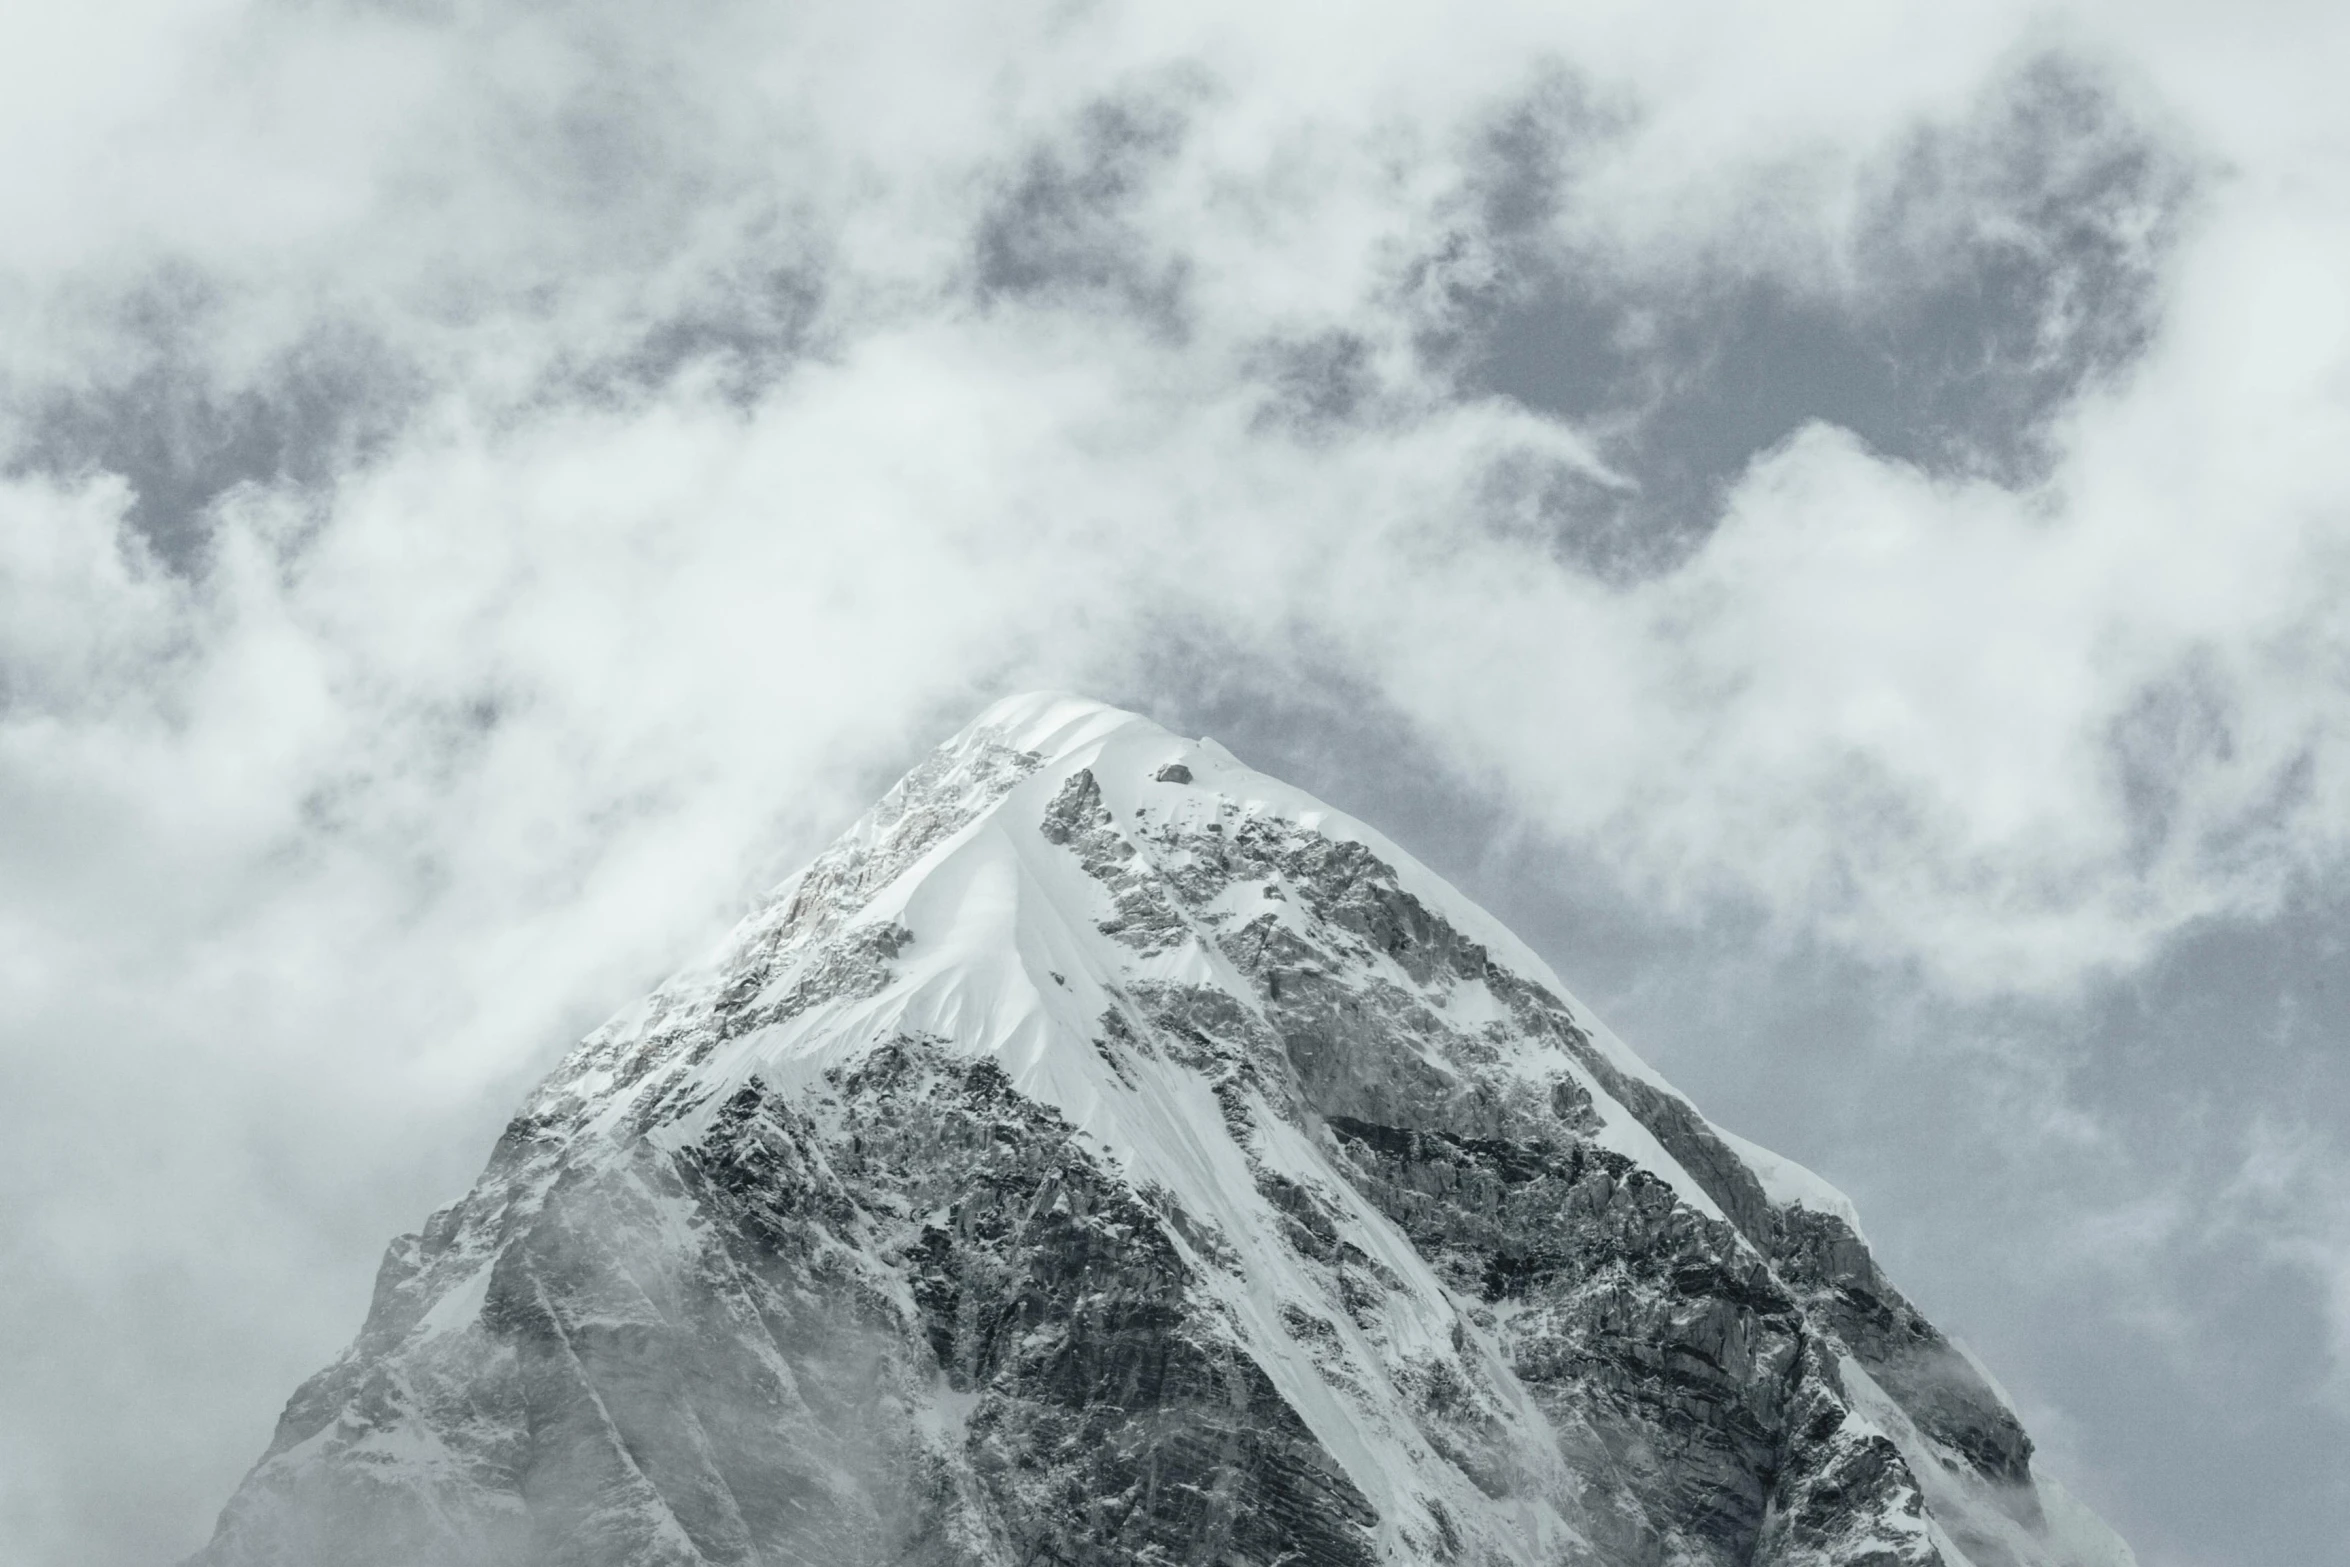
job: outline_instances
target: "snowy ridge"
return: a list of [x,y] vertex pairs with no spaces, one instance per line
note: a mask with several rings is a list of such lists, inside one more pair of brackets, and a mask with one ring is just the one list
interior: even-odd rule
[[1372,829],[1200,742],[1099,703],[1047,693],[999,702],[931,757],[698,964],[585,1039],[518,1114],[473,1193],[394,1246],[360,1341],[302,1390],[201,1562],[1012,1562],[1943,1563],[1950,1567],[2113,1567],[2128,1550],[2029,1471],[2030,1444],[2002,1394],[1882,1278],[1843,1194],[1801,1167],[1716,1129],[1613,1036],[1498,922]]
[[1755,1176],[1772,1205],[1782,1208],[1802,1208],[1837,1219],[1866,1244],[1855,1203],[1838,1188],[1794,1160],[1778,1155],[1709,1122],[1713,1135],[1722,1141]]
[[[914,931],[917,954],[903,968],[907,982],[871,1007],[810,1015],[735,1052],[727,1065],[704,1071],[704,1083],[719,1090],[760,1071],[792,1079],[796,1058],[833,1066],[899,1031],[932,1033],[996,1056],[1020,1087],[1130,1155],[1143,1145],[1119,1136],[1098,1060],[1086,1041],[1106,994],[1097,980],[1049,988],[1046,976],[1057,970],[1086,976],[1091,916],[1101,914],[1101,891],[1040,842],[1028,821],[1079,770],[1103,780],[1104,801],[1121,820],[1155,807],[1160,820],[1186,826],[1215,811],[1280,820],[1325,838],[1362,845],[1392,870],[1398,883],[1522,977],[1552,993],[1616,1069],[1665,1093],[1675,1092],[1571,995],[1543,960],[1485,911],[1376,830],[1292,787],[1247,768],[1212,740],[1186,741],[1142,717],[1084,698],[1049,692],[1010,697],[991,706],[941,750],[953,755],[992,745],[1039,758],[1037,771],[898,874],[856,917],[863,925],[901,923]],[[1668,1180],[1699,1210],[1720,1218],[1712,1199],[1628,1110],[1590,1083],[1603,1110],[1607,1143]],[[1798,1165],[1741,1141],[1735,1145],[1775,1202],[1801,1202],[1858,1223],[1850,1200]],[[1235,978],[1205,944],[1170,959],[1123,967],[1125,974],[1169,983],[1233,984]],[[1560,1056],[1520,1063],[1527,1077],[1582,1068]],[[879,840],[876,816],[868,815],[841,840],[862,847]],[[670,983],[686,991],[708,984],[714,969],[699,969]],[[1171,764],[1189,770],[1190,785],[1158,783],[1155,775]],[[756,916],[729,937],[726,950],[738,947],[759,927]],[[1499,1012],[1488,993],[1478,999],[1486,1016]]]

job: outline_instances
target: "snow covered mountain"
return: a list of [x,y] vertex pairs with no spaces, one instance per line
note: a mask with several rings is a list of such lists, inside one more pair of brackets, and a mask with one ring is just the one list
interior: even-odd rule
[[1947,1567],[2123,1567],[2128,1548],[2031,1465],[2031,1443],[1992,1380],[1884,1279],[1843,1196],[1804,1170],[1714,1128],[1566,993],[1543,962],[1480,909],[1376,833],[1223,752],[1092,702],[1047,694],[1004,701],[943,747],[731,935],[720,952],[583,1041],[512,1121],[471,1193],[392,1245],[357,1342],[293,1396],[270,1449],[229,1504],[200,1567],[487,1567],[491,1564],[1657,1564],[1943,1564]]

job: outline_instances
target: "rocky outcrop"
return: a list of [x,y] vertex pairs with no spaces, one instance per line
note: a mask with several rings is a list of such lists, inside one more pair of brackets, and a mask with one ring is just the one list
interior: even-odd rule
[[1509,933],[1378,835],[1221,753],[1094,703],[1043,696],[1002,704],[940,750],[731,936],[723,950],[581,1044],[511,1123],[474,1190],[388,1253],[366,1325],[346,1355],[302,1388],[198,1563],[205,1567],[466,1564],[1158,1564],[1585,1563],[1624,1567],[1941,1563],[1948,1567],[2115,1567],[2127,1549],[2032,1472],[2030,1440],[1991,1383],[1883,1278],[1841,1197],[1801,1170],[1723,1135],[1595,1023]]

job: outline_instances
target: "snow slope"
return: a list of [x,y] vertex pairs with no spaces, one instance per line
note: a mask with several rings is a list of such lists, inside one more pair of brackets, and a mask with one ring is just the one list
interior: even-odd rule
[[474,1192],[393,1246],[360,1340],[301,1391],[199,1562],[1024,1562],[1948,1563],[1950,1567],[2114,1567],[2128,1548],[2030,1470],[2030,1444],[2002,1394],[1883,1279],[1846,1198],[1808,1171],[1716,1129],[1615,1038],[1501,925],[1373,830],[1199,742],[1092,701],[1041,693],[991,707],[694,967],[583,1042],[516,1116]]

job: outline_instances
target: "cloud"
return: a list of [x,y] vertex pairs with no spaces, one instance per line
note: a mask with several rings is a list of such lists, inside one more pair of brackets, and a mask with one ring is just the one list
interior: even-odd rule
[[[1775,953],[1825,951],[1971,1005],[2065,1003],[2213,918],[2263,917],[2342,863],[2345,200],[2325,84],[2263,85],[2271,58],[2192,19],[1921,7],[1834,18],[1497,7],[1480,21],[1383,7],[1332,25],[1252,10],[714,6],[654,20],[627,6],[214,6],[61,12],[4,57],[11,224],[0,258],[0,768],[8,1276],[19,1333],[0,1546],[24,1559],[128,1560],[185,1542],[260,1436],[269,1400],[354,1321],[372,1251],[456,1185],[523,1076],[841,824],[923,745],[1011,685],[1089,686],[1178,713],[1216,707],[1221,681],[1279,694],[1293,756],[1415,757],[1429,777],[1401,803],[1565,855],[1662,944],[1734,924]],[[158,1416],[73,1417],[73,1365],[99,1363]],[[153,1509],[109,1513],[75,1480],[107,1456],[152,1475]],[[221,1370],[194,1367],[173,1323],[214,1343]]]

